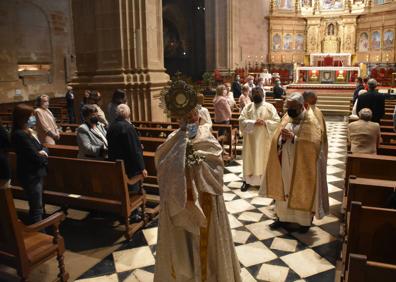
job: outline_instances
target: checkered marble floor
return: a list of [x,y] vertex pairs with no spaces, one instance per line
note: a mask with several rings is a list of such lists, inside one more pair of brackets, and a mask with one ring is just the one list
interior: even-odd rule
[[[292,229],[270,230],[268,226],[273,222],[273,204],[271,199],[258,197],[258,189],[252,189],[246,192],[241,192],[242,160],[237,160],[228,165],[225,169],[224,178],[224,196],[231,226],[237,254],[241,265],[243,281],[308,281],[333,282],[335,278],[335,266],[341,247],[339,235],[343,183],[346,155],[346,123],[341,121],[328,121],[329,156],[328,168],[329,197],[332,214],[320,220],[314,220],[313,225],[307,234],[301,234]],[[134,235],[133,239],[81,276],[79,281],[141,281],[148,282],[153,280],[157,234],[157,222],[152,222],[148,227]]]

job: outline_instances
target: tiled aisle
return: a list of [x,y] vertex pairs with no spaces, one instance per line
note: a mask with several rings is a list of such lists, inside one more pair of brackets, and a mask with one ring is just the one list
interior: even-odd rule
[[[338,238],[340,224],[339,222],[346,153],[346,123],[339,121],[327,121],[329,142],[328,176],[331,214],[320,221],[314,220],[313,226],[308,233],[302,235],[291,230],[281,230],[273,231],[268,228],[273,213],[270,199],[257,197],[257,190],[252,189],[247,192],[240,192],[242,165],[242,161],[238,160],[226,167],[224,177],[224,194],[237,253],[241,264],[243,281],[308,281],[333,282],[335,277],[335,266],[341,244]],[[153,279],[157,233],[156,223],[153,224],[135,235],[132,241],[126,244],[82,276],[79,281],[142,281],[147,282]]]

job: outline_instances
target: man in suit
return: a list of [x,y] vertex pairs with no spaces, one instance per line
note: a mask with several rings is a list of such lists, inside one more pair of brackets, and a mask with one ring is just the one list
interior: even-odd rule
[[240,75],[236,75],[235,78],[234,82],[232,84],[231,90],[234,95],[235,98],[239,98],[241,95],[241,90]]
[[369,108],[372,112],[372,121],[375,122],[379,123],[385,112],[385,98],[383,94],[378,93],[377,89],[376,91],[377,81],[374,79],[370,79],[368,82],[368,87],[369,89],[366,94],[361,94],[363,95],[358,96],[357,105],[357,112],[359,112],[364,108]]
[[67,110],[69,119],[69,123],[76,123],[76,120],[74,108],[75,95],[74,94],[73,89],[71,86],[67,86],[67,91],[65,96],[67,105]]
[[372,116],[372,112],[369,108],[365,108],[359,111],[359,120],[353,122],[348,125],[348,144],[350,144],[352,154],[354,153],[376,154],[378,146],[380,142],[381,136],[379,123],[371,122]]
[[[128,105],[124,104],[117,105],[117,118],[110,126],[107,133],[108,149],[108,156],[109,160],[114,161],[119,159],[124,161],[125,171],[129,179],[128,184],[129,191],[132,193],[138,193],[140,189],[138,184],[136,183],[135,179],[142,179],[148,175],[145,166],[143,156],[143,149],[139,139],[139,137],[135,128],[130,121],[130,109]],[[134,213],[132,216],[131,220],[136,222],[141,220],[138,214]]]

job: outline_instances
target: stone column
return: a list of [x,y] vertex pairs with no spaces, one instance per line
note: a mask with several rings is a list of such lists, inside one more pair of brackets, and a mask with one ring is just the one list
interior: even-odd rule
[[131,107],[133,120],[145,120],[162,121],[166,118],[159,106],[159,93],[169,80],[169,76],[165,72],[163,54],[162,5],[162,0],[120,0],[116,1],[100,0],[72,0],[75,45],[77,72],[72,84],[81,98],[85,89],[95,89],[102,93],[103,101],[103,110],[105,110],[114,90],[120,88],[127,91],[128,102]]
[[239,24],[239,2],[236,0],[205,0],[205,19],[207,66],[207,70],[210,71],[217,69],[224,73],[234,69],[240,55],[238,22]]

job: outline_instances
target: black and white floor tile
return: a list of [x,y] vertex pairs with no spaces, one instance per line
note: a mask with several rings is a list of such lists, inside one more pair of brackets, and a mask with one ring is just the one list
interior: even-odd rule
[[[300,234],[292,228],[276,230],[270,230],[268,226],[273,222],[273,207],[271,199],[258,197],[258,189],[252,189],[246,192],[241,192],[242,160],[235,160],[225,168],[224,181],[224,197],[229,216],[237,254],[241,264],[243,281],[247,282],[254,281],[308,281],[333,282],[335,278],[335,267],[341,247],[339,233],[343,192],[345,162],[346,158],[346,123],[341,121],[327,121],[329,145],[328,177],[331,214],[320,220],[314,220],[312,228],[305,234]],[[131,241],[126,243],[119,249],[81,276],[79,281],[83,282],[120,281],[136,281],[148,282],[153,280],[157,234],[157,223],[153,222],[146,228],[136,234]]]

